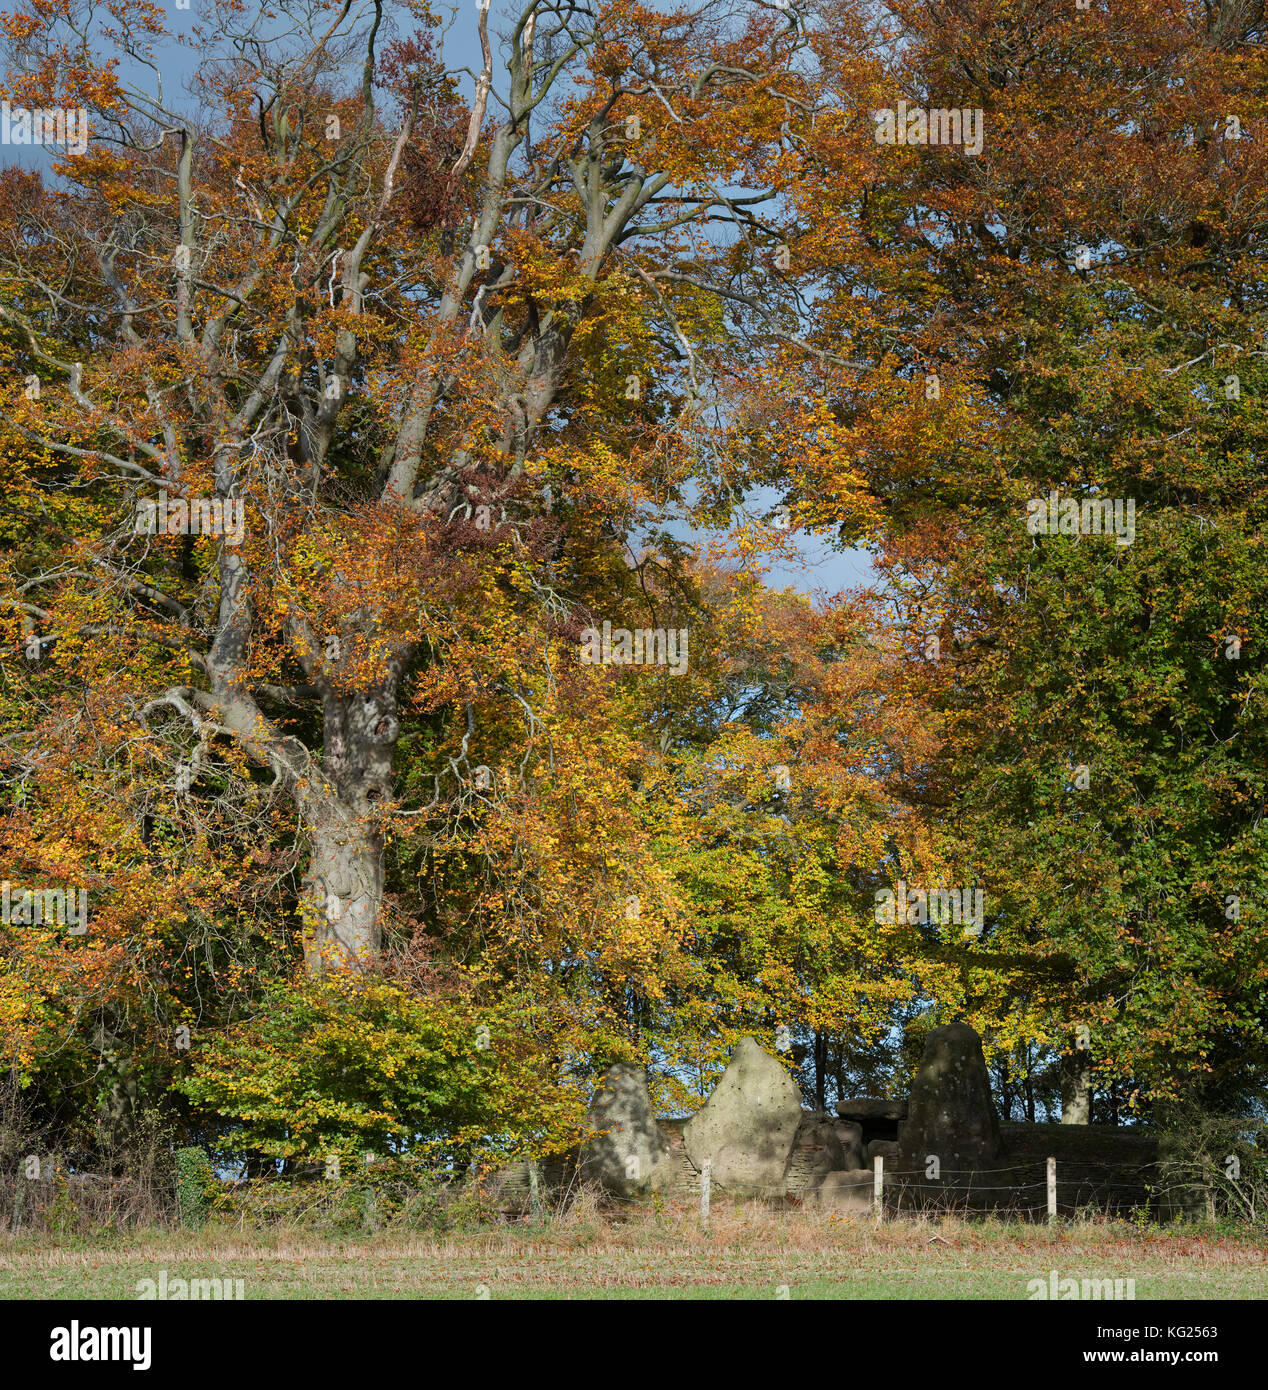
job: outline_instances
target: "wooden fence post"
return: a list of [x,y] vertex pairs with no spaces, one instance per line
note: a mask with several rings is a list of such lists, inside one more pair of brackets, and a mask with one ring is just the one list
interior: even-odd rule
[[884,1203],[883,1195],[884,1173],[884,1154],[876,1154],[873,1161],[874,1166],[873,1212],[875,1220],[879,1221],[883,1219]]
[[703,1162],[701,1177],[701,1221],[702,1227],[707,1227],[709,1222],[710,1204],[711,1176],[712,1162],[711,1158],[706,1158]]
[[1047,1206],[1049,1223],[1055,1223],[1057,1216],[1057,1183],[1056,1166],[1057,1162],[1054,1155],[1047,1158]]

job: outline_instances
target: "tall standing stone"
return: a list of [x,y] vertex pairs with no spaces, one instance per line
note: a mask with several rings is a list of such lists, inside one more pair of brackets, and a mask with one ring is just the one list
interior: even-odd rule
[[621,1197],[638,1196],[667,1185],[677,1174],[678,1164],[671,1159],[671,1145],[654,1117],[644,1069],[629,1063],[617,1063],[607,1068],[594,1094],[587,1115],[587,1136],[580,1153],[579,1174],[583,1180],[597,1182],[608,1192]]
[[989,1076],[978,1033],[966,1023],[956,1022],[930,1031],[910,1094],[908,1116],[899,1141],[898,1164],[903,1170],[924,1170],[928,1157],[937,1156],[942,1172],[952,1179],[961,1171],[991,1166],[1002,1152],[1002,1140],[991,1094]]
[[703,1107],[684,1127],[684,1142],[689,1159],[700,1170],[706,1158],[712,1160],[712,1181],[739,1194],[772,1195],[782,1192],[785,1170],[801,1118],[801,1100],[798,1088],[784,1067],[752,1038],[744,1038],[736,1045],[727,1068]]

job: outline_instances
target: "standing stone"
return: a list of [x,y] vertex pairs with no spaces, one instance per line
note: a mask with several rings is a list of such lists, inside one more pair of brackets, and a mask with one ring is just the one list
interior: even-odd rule
[[741,1195],[776,1195],[783,1191],[785,1170],[801,1118],[801,1102],[798,1088],[782,1065],[762,1049],[753,1038],[744,1038],[735,1046],[728,1067],[701,1110],[683,1127],[686,1152],[697,1169],[701,1169],[705,1159],[712,1159],[712,1181]]
[[968,1024],[957,1022],[930,1031],[912,1088],[907,1119],[899,1143],[898,1163],[905,1170],[923,1170],[930,1155],[937,1156],[944,1174],[951,1178],[957,1171],[992,1166],[1002,1152],[1001,1134],[991,1095],[989,1077],[979,1036]]
[[888,1165],[898,1158],[899,1152],[899,1145],[896,1140],[871,1140],[866,1147],[866,1161],[868,1165],[874,1165],[874,1159],[879,1155],[885,1159]]
[[599,1082],[587,1115],[587,1137],[581,1148],[579,1174],[583,1181],[596,1181],[609,1193],[623,1197],[639,1196],[664,1185],[676,1166],[670,1158],[671,1146],[654,1117],[643,1068],[627,1063],[617,1063],[609,1067]]

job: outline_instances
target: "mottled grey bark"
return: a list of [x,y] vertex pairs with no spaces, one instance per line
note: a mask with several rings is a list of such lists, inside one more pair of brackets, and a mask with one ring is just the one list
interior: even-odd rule
[[394,754],[400,730],[395,698],[400,665],[393,663],[388,679],[373,689],[342,694],[327,690],[323,700],[323,764],[330,786],[308,800],[312,856],[305,884],[305,959],[311,971],[325,963],[343,964],[355,959],[371,959],[378,953],[382,936],[379,921],[384,881],[383,843],[377,817],[390,797]]
[[1060,1074],[1061,1096],[1061,1123],[1067,1125],[1086,1125],[1090,1123],[1092,1089],[1090,1056],[1086,1050],[1078,1050],[1062,1055]]

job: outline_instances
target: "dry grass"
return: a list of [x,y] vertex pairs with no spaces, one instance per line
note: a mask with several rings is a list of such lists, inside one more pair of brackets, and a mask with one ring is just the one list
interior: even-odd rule
[[635,1208],[611,1218],[583,1198],[568,1211],[538,1223],[519,1223],[448,1239],[382,1237],[320,1241],[289,1232],[246,1232],[214,1224],[198,1235],[151,1231],[109,1246],[28,1248],[14,1241],[0,1257],[0,1295],[11,1297],[136,1298],[136,1283],[166,1269],[170,1278],[243,1278],[247,1298],[587,1297],[1025,1298],[1027,1282],[1056,1269],[1064,1278],[1134,1278],[1137,1298],[1268,1297],[1268,1257],[1263,1240],[1186,1228],[1139,1228],[1125,1223],[1088,1221],[1053,1227],[950,1219],[913,1219],[880,1223],[808,1211],[772,1211],[757,1204],[716,1208],[708,1231],[700,1229],[697,1213],[685,1207]]

